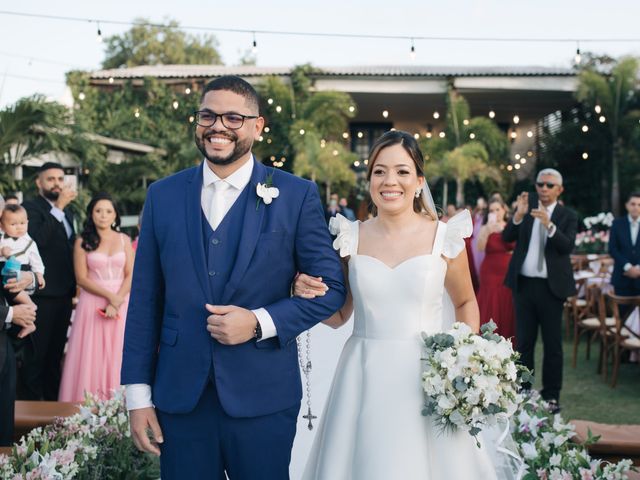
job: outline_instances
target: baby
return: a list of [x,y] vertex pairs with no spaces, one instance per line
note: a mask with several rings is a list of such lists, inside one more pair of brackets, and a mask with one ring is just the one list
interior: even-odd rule
[[[27,213],[23,206],[12,204],[7,204],[4,209],[0,218],[0,224],[2,231],[0,234],[0,270],[12,255],[22,264],[21,270],[31,271],[35,274],[38,285],[41,290],[45,286],[44,275],[44,266],[36,244],[27,233],[28,223]],[[24,304],[34,304],[26,292],[22,291],[13,297],[13,303]],[[21,338],[31,332],[21,331],[19,335]]]

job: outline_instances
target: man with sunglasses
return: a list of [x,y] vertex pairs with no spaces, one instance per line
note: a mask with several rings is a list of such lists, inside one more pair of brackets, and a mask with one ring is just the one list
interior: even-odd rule
[[577,228],[577,215],[557,201],[563,190],[563,177],[557,170],[549,168],[538,172],[535,187],[538,199],[537,208],[530,208],[530,193],[522,192],[517,198],[517,207],[512,219],[503,230],[503,239],[508,242],[517,241],[504,284],[513,290],[516,315],[516,331],[517,349],[521,355],[521,362],[533,371],[535,346],[540,328],[543,344],[542,397],[549,402],[553,410],[560,411],[559,399],[562,382],[563,354],[562,347],[562,323],[563,305],[567,297],[576,294],[570,255],[573,250]]
[[[251,85],[238,77],[227,76],[211,81],[204,89],[199,110],[195,114],[195,142],[204,158],[203,163],[152,184],[147,195],[137,251],[126,327],[121,380],[126,386],[132,436],[139,449],[160,455],[162,480],[181,479],[281,480],[289,478],[289,465],[302,392],[295,337],[338,310],[346,300],[342,269],[327,229],[316,184],[260,164],[251,153],[253,142],[261,136],[265,120],[259,114],[259,97]],[[290,296],[290,287],[298,270],[322,277],[329,288],[325,295],[310,301]]]

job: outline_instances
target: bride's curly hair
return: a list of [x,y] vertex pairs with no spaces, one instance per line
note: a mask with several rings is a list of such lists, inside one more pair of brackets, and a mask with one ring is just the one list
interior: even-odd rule
[[[401,145],[413,161],[418,177],[426,179],[424,171],[424,160],[423,155],[414,136],[407,132],[398,130],[392,130],[385,133],[375,141],[370,152],[368,161],[367,180],[370,181],[376,160],[382,150],[393,145]],[[426,208],[422,200],[422,196],[413,199],[413,208],[416,213],[424,213],[434,220],[438,220],[438,213]],[[377,207],[372,203],[372,215],[377,216]]]
[[116,218],[114,222],[111,226],[112,230],[120,232],[120,224],[121,220],[118,208],[114,200],[108,193],[100,192],[95,195],[88,204],[86,211],[86,218],[81,235],[82,240],[81,247],[86,251],[90,252],[96,250],[100,243],[100,238],[93,220],[93,212],[97,203],[102,200],[106,200],[110,202],[114,209]]

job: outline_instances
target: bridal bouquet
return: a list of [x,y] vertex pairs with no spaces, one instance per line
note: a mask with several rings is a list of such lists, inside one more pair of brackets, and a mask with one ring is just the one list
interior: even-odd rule
[[448,332],[429,336],[423,333],[423,338],[426,349],[422,379],[422,385],[425,395],[423,415],[435,417],[436,423],[441,425],[444,431],[462,430],[471,433],[479,447],[477,436],[485,426],[494,425],[498,419],[511,417],[515,413],[524,398],[518,393],[521,383],[530,379],[530,375],[527,369],[517,364],[518,355],[513,349],[510,341],[494,333],[496,326],[492,321],[482,327],[480,335],[474,334],[468,325],[456,322]]

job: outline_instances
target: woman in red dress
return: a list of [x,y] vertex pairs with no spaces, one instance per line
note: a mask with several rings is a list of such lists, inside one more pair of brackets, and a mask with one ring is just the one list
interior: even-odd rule
[[480,231],[477,245],[479,250],[485,251],[485,257],[480,269],[480,287],[477,298],[479,304],[481,324],[487,323],[492,319],[497,326],[497,333],[507,338],[511,338],[515,345],[515,315],[511,290],[503,284],[515,244],[502,241],[502,231],[506,225],[507,219],[507,207],[500,198],[492,198],[489,202],[489,208],[486,222],[482,227]]

